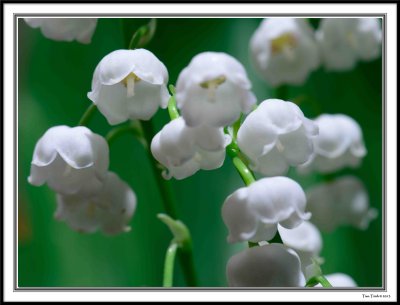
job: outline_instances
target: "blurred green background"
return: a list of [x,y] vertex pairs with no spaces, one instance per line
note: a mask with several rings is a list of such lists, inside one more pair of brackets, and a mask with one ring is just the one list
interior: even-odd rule
[[[162,287],[162,274],[165,251],[171,239],[171,235],[166,226],[156,218],[156,214],[164,211],[147,156],[140,144],[127,134],[115,141],[111,147],[110,168],[131,185],[138,198],[137,210],[131,222],[132,231],[111,238],[99,233],[84,235],[71,230],[66,224],[53,219],[55,208],[55,194],[47,186],[35,187],[27,183],[35,143],[48,128],[57,125],[75,126],[91,102],[85,95],[90,91],[93,72],[99,61],[109,52],[126,47],[121,19],[116,18],[100,19],[90,45],[83,45],[76,42],[57,42],[44,38],[39,29],[30,29],[20,17],[18,21],[18,236],[18,287]],[[350,227],[341,227],[329,234],[323,234],[324,244],[322,255],[326,261],[322,268],[325,274],[343,272],[352,276],[360,287],[380,287],[382,283],[382,58],[369,62],[359,62],[354,70],[346,72],[327,72],[322,68],[311,74],[304,86],[288,88],[288,99],[297,101],[307,117],[313,118],[322,113],[342,113],[352,116],[362,127],[368,153],[359,169],[342,171],[360,177],[368,189],[371,205],[379,210],[379,217],[372,222],[367,230],[363,231]],[[231,245],[226,242],[227,230],[221,219],[221,206],[226,197],[243,184],[228,158],[221,169],[210,171],[202,171],[182,181],[172,181],[178,205],[179,214],[192,233],[195,259],[200,287],[226,286],[225,270],[226,262],[232,254],[238,252],[244,245]],[[159,18],[155,36],[147,47],[168,67],[171,84],[175,84],[178,74],[197,53],[205,51],[223,51],[235,57],[245,66],[259,102],[265,99],[276,97],[275,92],[258,77],[250,62],[248,51],[249,38],[262,20],[245,18],[183,19]],[[96,113],[89,126],[94,132],[105,135],[111,128],[100,113]],[[317,175],[300,177],[292,169],[289,174],[305,188],[322,179]],[[154,118],[157,131],[168,121],[167,111],[159,110]],[[176,264],[175,286],[186,286],[178,263]],[[150,19],[129,19],[132,32]],[[318,19],[311,21],[317,27]]]

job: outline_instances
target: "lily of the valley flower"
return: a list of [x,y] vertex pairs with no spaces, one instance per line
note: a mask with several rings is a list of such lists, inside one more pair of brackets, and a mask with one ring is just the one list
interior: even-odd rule
[[303,163],[307,161],[313,152],[313,145],[312,138],[318,134],[318,126],[310,120],[306,118],[298,106],[293,103],[275,99],[270,99],[262,102],[255,111],[249,114],[241,126],[238,132],[237,138],[240,149],[250,159],[250,168],[267,176],[285,175],[288,170],[289,166],[295,166]]
[[35,147],[33,157],[31,164],[31,171],[28,180],[31,184],[38,186],[47,183],[50,188],[57,192],[66,195],[79,194],[92,194],[98,192],[103,186],[103,181],[106,175],[109,164],[109,149],[107,143],[104,138],[91,132],[88,128],[84,127],[55,126],[51,128],[40,138]]
[[40,28],[42,33],[45,37],[53,40],[62,41],[71,41],[76,40],[81,43],[86,44],[90,43],[97,24],[97,18],[24,18],[26,23],[33,28]]
[[322,237],[317,227],[308,221],[304,221],[298,226],[292,229],[288,229],[278,225],[278,231],[282,240],[284,245],[296,251],[300,259],[302,271],[308,279],[316,274],[309,274],[308,270],[312,270],[312,268],[306,268],[313,264],[313,260],[318,261],[320,252],[322,248]]
[[305,220],[310,219],[310,214],[305,212],[306,200],[305,193],[297,182],[287,177],[275,177],[271,178],[263,178],[245,187],[238,189],[225,200],[222,209],[222,214],[223,220],[229,230],[228,242],[232,243],[243,241],[249,241],[254,242],[267,241],[273,238],[277,231],[277,224],[289,229],[297,227]]
[[358,59],[365,60],[371,60],[380,56],[381,52],[382,30],[378,19],[374,18],[326,18],[322,20],[316,35],[321,50],[323,63],[328,70],[348,70],[354,67]]
[[229,286],[234,287],[301,287],[305,285],[305,280],[300,267],[300,261],[298,255],[292,250],[287,248],[281,244],[270,244],[246,249],[230,258],[227,264],[226,273]]
[[64,221],[73,229],[80,232],[88,233],[92,233],[100,229],[104,233],[108,235],[114,235],[123,232],[127,232],[131,229],[127,224],[131,218],[136,207],[136,198],[135,194],[130,187],[115,174],[109,171],[104,181],[104,187],[96,194],[91,196],[69,195],[57,195],[57,209],[55,215],[56,220]]
[[361,229],[367,229],[369,222],[377,217],[377,210],[369,207],[369,199],[368,194],[362,182],[357,178],[353,176],[345,176],[332,182],[319,184],[307,190],[307,207],[311,212],[313,216],[311,221],[320,229],[327,232],[332,231],[341,225],[351,225]]
[[347,115],[339,114],[332,115],[328,114],[323,114],[315,119],[315,123],[319,126],[319,132],[318,136],[314,138],[314,152],[310,159],[305,163],[299,166],[299,171],[305,173],[314,170],[324,173],[330,173],[341,169],[348,166],[354,168],[359,166],[362,159],[367,153],[363,140],[362,130],[356,121]]
[[161,131],[154,136],[151,145],[151,151],[156,160],[166,167],[168,171],[164,177],[168,179],[172,177],[180,180],[192,175],[200,169],[206,170],[210,170],[218,168],[223,164],[225,157],[225,147],[230,143],[231,138],[223,133],[222,128],[216,128],[207,126],[189,127],[186,125],[184,120],[181,116],[180,118],[173,120],[163,127]]
[[241,112],[248,113],[256,101],[254,94],[250,91],[251,85],[244,68],[236,59],[226,53],[210,52],[203,52],[194,57],[190,63],[180,74],[177,81],[176,92],[177,107],[181,109],[181,113],[187,125],[193,127],[203,124],[215,127],[221,127],[229,125],[238,119]]
[[[326,278],[332,286],[333,287],[356,287],[358,286],[354,279],[348,275],[343,273],[335,273],[333,274],[329,274],[325,276]],[[315,287],[323,287],[321,286],[323,285],[319,284]]]
[[272,86],[277,86],[283,84],[291,84],[298,85],[303,84],[310,72],[316,69],[320,63],[318,47],[314,38],[314,34],[313,30],[306,19],[298,18],[269,18],[264,19],[253,35],[250,42],[250,47],[253,63],[260,75]]
[[135,119],[148,120],[153,116],[160,106],[166,109],[170,95],[166,87],[168,80],[168,73],[166,67],[154,54],[147,50],[143,49],[136,49],[134,50],[117,50],[112,52],[103,58],[97,66],[95,70],[92,82],[92,91],[88,93],[88,98],[95,104],[111,125],[119,124],[129,119]]

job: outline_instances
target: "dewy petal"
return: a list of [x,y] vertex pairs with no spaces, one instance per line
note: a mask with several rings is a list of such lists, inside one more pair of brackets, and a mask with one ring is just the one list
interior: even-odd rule
[[288,249],[280,244],[269,244],[263,246],[255,247],[246,249],[230,258],[227,264],[227,277],[229,286],[234,287],[301,287],[305,285],[305,280],[300,268],[300,262],[299,258],[295,252]]

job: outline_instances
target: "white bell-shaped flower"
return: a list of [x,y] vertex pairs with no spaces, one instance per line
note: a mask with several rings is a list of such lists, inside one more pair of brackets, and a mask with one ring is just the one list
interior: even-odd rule
[[323,231],[332,231],[341,225],[351,225],[361,229],[367,229],[369,222],[377,217],[377,210],[374,208],[370,208],[368,194],[362,182],[357,178],[353,176],[345,176],[331,182],[320,184],[311,188],[306,192],[307,198],[307,207],[313,216],[311,220],[317,227]]
[[222,209],[222,214],[223,220],[229,230],[228,242],[232,243],[244,241],[258,242],[271,240],[276,233],[278,224],[286,228],[294,228],[301,224],[304,220],[308,220],[311,215],[305,212],[306,202],[305,194],[300,185],[292,179],[285,177],[274,177],[270,178],[263,178],[245,187],[238,189],[225,200]]
[[310,120],[306,118],[298,106],[291,102],[275,99],[270,99],[264,101],[252,112],[246,118],[238,131],[237,140],[241,151],[249,158],[251,169],[267,176],[285,175],[290,165],[295,166],[303,163],[307,161],[313,152],[313,145],[312,138],[319,133],[317,125]]
[[223,133],[223,128],[216,128],[204,125],[196,127],[188,127],[181,116],[165,125],[161,131],[154,136],[151,145],[151,151],[156,160],[166,167],[168,172],[164,175],[166,179],[173,177],[180,180],[192,175],[201,169],[206,170],[216,169],[222,166],[225,158],[225,147],[231,142],[231,138]]
[[66,195],[96,193],[103,187],[103,179],[105,178],[109,164],[109,150],[108,145],[104,138],[92,132],[86,127],[55,126],[51,128],[40,138],[35,147],[31,164],[31,171],[28,180],[31,184],[38,186],[42,185],[47,182],[48,186],[57,192]]
[[320,46],[323,63],[328,70],[348,70],[353,68],[358,60],[371,60],[380,56],[381,52],[382,33],[381,26],[378,19],[374,18],[326,18],[321,20],[319,28],[316,34],[317,40]]
[[92,82],[92,91],[88,93],[88,98],[95,104],[111,125],[119,124],[129,119],[149,120],[153,116],[160,106],[166,109],[170,95],[167,88],[168,76],[167,68],[164,65],[154,54],[147,50],[143,49],[137,49],[133,50],[116,50],[105,56],[96,67]]
[[193,127],[203,124],[215,127],[223,127],[231,124],[239,118],[241,112],[248,113],[256,102],[256,98],[250,90],[251,84],[244,68],[236,59],[226,53],[210,52],[205,52],[197,55],[192,59],[190,63],[180,74],[177,81],[176,92],[177,107],[181,109],[181,113],[187,125]]
[[47,38],[58,41],[67,41],[69,42],[75,40],[81,43],[86,44],[90,43],[97,24],[97,18],[24,18],[26,23],[33,28],[40,28],[43,35]]
[[313,264],[312,259],[319,260],[319,255],[322,248],[322,237],[317,227],[308,221],[304,221],[298,226],[292,229],[287,229],[278,224],[278,231],[284,245],[296,251],[299,257],[301,262],[301,266],[303,274],[307,274],[308,279],[316,274],[308,274],[307,267]]
[[127,224],[130,220],[136,208],[136,196],[132,189],[114,173],[108,172],[104,182],[104,187],[96,194],[91,196],[69,195],[57,195],[57,209],[55,213],[56,220],[64,221],[74,230],[85,233],[92,233],[99,230],[108,235],[114,235],[123,232],[127,232],[131,229]]
[[[333,273],[335,274],[331,274],[325,275],[326,278],[332,286],[333,287],[356,287],[358,286],[354,279],[348,275],[343,273]],[[321,283],[315,286],[318,287],[322,287]]]
[[314,143],[314,153],[308,161],[298,167],[300,173],[306,173],[314,170],[323,173],[331,173],[346,167],[350,167],[354,168],[359,166],[363,157],[366,155],[367,151],[364,145],[362,131],[358,123],[348,115],[338,114],[333,115],[329,114],[322,114],[313,121],[319,126],[319,135],[313,139]]
[[314,70],[319,66],[320,60],[318,46],[315,40],[314,31],[306,19],[300,18],[269,18],[263,20],[253,35],[250,42],[250,49],[254,66],[267,83],[273,86],[288,84],[299,85],[304,83],[310,72]]
[[228,283],[230,287],[303,287],[305,284],[305,279],[301,271],[299,256],[292,250],[287,248],[281,244],[269,244],[265,245],[249,248],[231,257],[228,262],[226,270]]

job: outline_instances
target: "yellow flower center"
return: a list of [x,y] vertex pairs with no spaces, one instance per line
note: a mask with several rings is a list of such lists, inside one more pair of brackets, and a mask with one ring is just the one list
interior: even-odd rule
[[284,34],[279,36],[271,41],[271,53],[274,55],[284,53],[289,59],[293,59],[294,55],[292,50],[296,47],[297,43],[296,37],[291,33],[286,33]]
[[134,91],[135,83],[139,82],[141,80],[137,75],[132,72],[121,81],[121,82],[127,89],[127,97],[133,97],[135,93]]
[[200,84],[201,87],[208,90],[208,100],[210,101],[214,101],[215,99],[216,91],[219,85],[223,84],[226,80],[226,77],[224,76],[220,76],[211,80],[205,81],[201,83]]

